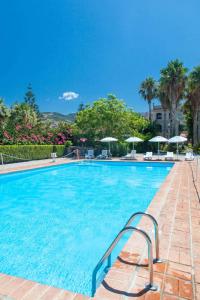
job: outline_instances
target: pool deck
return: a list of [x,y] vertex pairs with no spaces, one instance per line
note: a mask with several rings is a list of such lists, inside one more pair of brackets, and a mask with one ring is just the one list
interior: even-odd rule
[[[136,234],[131,236],[101,285],[97,290],[95,297],[91,298],[24,279],[4,274],[0,274],[0,295],[4,295],[0,299],[11,300],[83,300],[91,299],[98,300],[117,300],[138,299],[151,300],[200,299],[200,205],[198,194],[200,191],[200,175],[197,176],[195,162],[187,162],[181,161],[176,163],[159,190],[156,194],[148,208],[148,212],[152,214],[158,221],[160,233],[160,256],[165,262],[154,264],[154,282],[158,287],[158,291],[154,292],[150,291],[143,286],[148,282],[147,251],[146,246],[140,236]],[[14,164],[0,167],[0,174],[28,169],[60,164],[68,161],[62,159],[53,164],[49,160],[26,163]],[[153,239],[152,223],[142,217],[139,227],[146,230]]]

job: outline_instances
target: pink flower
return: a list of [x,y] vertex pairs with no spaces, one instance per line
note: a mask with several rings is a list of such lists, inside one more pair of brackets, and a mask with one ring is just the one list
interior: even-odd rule
[[17,124],[15,128],[18,132],[21,128],[21,125]]
[[6,131],[3,132],[5,138],[8,138],[6,139],[11,140],[12,139],[8,132]]
[[87,138],[80,138],[80,141],[84,143],[85,142],[87,141]]
[[31,124],[27,124],[26,127],[28,129],[32,129],[32,125]]

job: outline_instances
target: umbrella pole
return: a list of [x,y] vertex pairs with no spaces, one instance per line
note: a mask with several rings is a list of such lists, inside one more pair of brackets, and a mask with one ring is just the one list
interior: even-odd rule
[[159,145],[159,141],[158,143],[158,160],[160,157],[160,152]]
[[179,155],[178,150],[178,141],[177,144],[177,161],[178,159],[178,153]]
[[[133,152],[134,150],[134,141],[133,143]],[[135,154],[133,154],[133,158],[135,159]]]

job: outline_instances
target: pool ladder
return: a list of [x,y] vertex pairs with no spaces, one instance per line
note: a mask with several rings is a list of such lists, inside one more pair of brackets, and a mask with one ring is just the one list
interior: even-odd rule
[[[149,278],[149,282],[146,286],[149,290],[156,291],[158,287],[154,285],[153,278],[153,262],[157,263],[162,262],[162,261],[159,256],[159,235],[158,224],[155,218],[151,215],[147,213],[141,212],[135,212],[129,219],[123,228],[118,234],[109,247],[94,269],[92,275],[92,297],[95,295],[97,287],[97,274],[99,270],[102,266],[106,259],[107,259],[107,265],[105,269],[106,273],[111,266],[111,254],[117,244],[124,234],[129,231],[134,231],[140,234],[145,240],[147,244],[148,252],[148,256]],[[156,255],[155,259],[153,259],[153,255],[152,242],[148,234],[143,230],[139,228],[131,226],[130,225],[137,216],[143,216],[149,218],[152,222],[154,226],[155,244],[155,251]]]

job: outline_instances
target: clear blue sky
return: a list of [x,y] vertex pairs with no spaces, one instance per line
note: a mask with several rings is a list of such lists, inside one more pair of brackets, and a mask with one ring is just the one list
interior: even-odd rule
[[[74,112],[80,102],[88,103],[109,93],[113,93],[124,100],[137,111],[144,111],[148,108],[138,94],[138,88],[142,80],[147,76],[151,75],[157,79],[159,75],[159,71],[171,59],[180,58],[189,69],[200,63],[200,0],[142,0],[138,1],[132,0],[19,0],[1,0],[0,7],[0,94],[10,106],[15,100],[22,101],[27,85],[31,82],[39,104],[41,111],[56,111],[64,113]],[[75,92],[80,96],[72,101],[61,99],[64,92]]]

